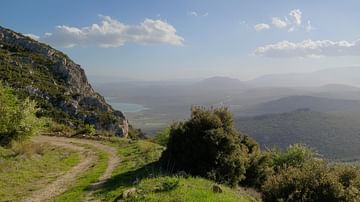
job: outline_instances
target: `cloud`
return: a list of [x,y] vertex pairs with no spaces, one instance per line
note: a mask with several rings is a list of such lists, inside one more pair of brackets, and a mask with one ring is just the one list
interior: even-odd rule
[[40,38],[39,36],[32,34],[28,33],[30,34],[24,34],[24,35],[29,37],[33,39],[38,41]]
[[207,12],[201,14],[201,13],[195,11],[191,11],[187,13],[188,16],[197,17],[208,17],[209,15],[209,13]]
[[[288,16],[282,17],[272,17],[271,20],[271,27],[269,23],[269,28],[266,29],[275,28],[281,29],[283,28],[287,28],[288,32],[292,32],[298,30],[302,28],[309,32],[313,30],[313,28],[311,25],[310,21],[309,19],[307,25],[303,25],[302,22],[302,13],[300,9],[292,9],[288,14]],[[259,31],[264,29],[256,29],[256,25],[254,30]],[[260,24],[264,24],[266,23],[262,23]]]
[[349,42],[344,40],[340,41],[322,40],[313,41],[309,39],[310,40],[305,40],[301,42],[296,43],[287,41],[283,41],[273,44],[271,44],[260,47],[255,50],[254,54],[259,56],[274,57],[313,57],[336,56],[360,56],[360,40],[352,41],[354,42]]
[[306,31],[309,32],[313,30],[315,30],[315,29],[312,25],[310,19],[309,21],[308,19],[307,24],[305,28]]
[[289,14],[289,17],[290,15],[293,19],[293,24],[299,26],[300,26],[302,22],[301,20],[302,16],[302,12],[298,9],[293,9],[295,10],[291,10]]
[[288,26],[287,22],[283,20],[282,20],[278,17],[273,17],[272,19],[272,23],[275,27],[280,28],[284,28]]
[[254,27],[256,31],[267,30],[265,29],[270,29],[270,25],[263,23],[259,23],[261,24],[256,24]]
[[197,17],[198,15],[199,14],[195,11],[188,12],[188,15],[191,16]]
[[168,44],[178,46],[183,45],[184,39],[176,33],[176,29],[170,24],[161,20],[146,19],[138,25],[128,25],[124,24],[119,21],[108,16],[99,15],[101,22],[100,24],[93,24],[87,27],[72,27],[64,25],[56,26],[55,31],[45,33],[44,36],[40,37],[40,40],[59,47],[70,48],[76,46],[82,46],[86,47],[88,46],[105,47],[103,48],[112,47],[118,47],[122,46],[126,43],[151,44]]

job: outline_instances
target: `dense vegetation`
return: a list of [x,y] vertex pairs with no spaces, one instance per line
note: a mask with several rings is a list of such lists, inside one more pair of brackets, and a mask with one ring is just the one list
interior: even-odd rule
[[247,136],[239,133],[234,127],[232,117],[226,108],[221,108],[212,110],[208,110],[200,107],[193,107],[191,118],[187,122],[175,124],[171,129],[169,141],[161,159],[163,165],[170,169],[177,171],[184,171],[191,174],[209,178],[219,182],[229,184],[233,186],[238,184],[245,179],[245,173],[251,162],[251,159],[259,153],[259,149],[256,143]]
[[[38,103],[42,110],[37,113],[58,119],[58,121],[65,122],[68,120],[76,121],[66,113],[57,108],[53,103],[60,103],[71,98],[70,95],[66,95],[66,91],[67,91],[64,79],[51,72],[48,67],[55,64],[51,60],[43,55],[28,51],[21,47],[7,44],[3,44],[0,50],[0,80],[15,89],[18,96],[22,99],[24,99],[29,96]],[[44,93],[45,93],[45,97],[37,96]]]
[[332,163],[328,163],[312,150],[302,145],[292,145],[285,151],[276,150],[260,151],[258,145],[246,135],[240,133],[235,129],[231,114],[226,108],[214,109],[207,109],[195,106],[192,111],[191,118],[187,121],[175,124],[171,128],[167,147],[160,160],[163,166],[172,171],[184,171],[195,176],[201,176],[234,186],[240,185],[253,187],[259,190],[262,194],[264,201],[358,201],[360,197],[360,173],[359,168],[351,165],[339,165]]
[[359,159],[359,153],[358,146],[360,143],[360,137],[359,133],[360,129],[360,120],[358,119],[340,115],[327,113],[315,112],[307,110],[296,110],[298,111],[280,114],[273,114],[251,117],[236,118],[235,121],[236,125],[241,131],[249,134],[260,143],[263,148],[277,146],[283,149],[292,144],[301,143],[311,146],[327,158],[346,160],[354,160]]
[[5,87],[0,83],[0,139],[0,146],[5,146],[10,144],[14,140],[22,140],[34,134],[40,130],[43,124],[43,121],[37,118],[36,115],[37,110],[35,102],[28,99],[22,100],[18,100],[11,89],[7,87]]

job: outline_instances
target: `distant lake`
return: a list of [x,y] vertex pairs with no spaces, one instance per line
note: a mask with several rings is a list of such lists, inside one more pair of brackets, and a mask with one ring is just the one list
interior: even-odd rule
[[144,110],[148,110],[150,108],[147,108],[142,105],[138,104],[128,103],[117,102],[113,99],[115,98],[107,97],[106,100],[114,109],[119,110],[126,113],[133,113],[140,112]]

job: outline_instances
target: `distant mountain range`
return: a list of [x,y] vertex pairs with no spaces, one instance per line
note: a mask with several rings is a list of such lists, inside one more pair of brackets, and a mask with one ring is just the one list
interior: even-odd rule
[[246,85],[245,82],[243,82],[238,79],[233,78],[216,76],[217,77],[211,77],[206,79],[200,80],[202,81],[197,82],[192,85],[193,87],[211,89],[218,90],[241,89],[250,87]]
[[326,113],[309,111],[310,110],[299,110],[287,113],[263,115],[252,117],[238,117],[235,119],[236,125],[240,131],[247,133],[254,138],[265,148],[277,147],[284,148],[291,144],[300,143],[306,144],[313,148],[328,158],[333,158],[345,160],[349,160],[360,159],[360,152],[359,148],[360,142],[360,119],[355,119],[343,116]]
[[314,87],[322,85],[331,84],[342,84],[356,86],[360,86],[360,66],[353,67],[347,67],[326,69],[313,72],[309,73],[301,73],[281,74],[277,74],[265,75],[255,79],[245,82],[249,85],[258,87],[262,86],[271,87],[310,87],[308,86]]
[[243,109],[241,109],[233,113],[239,114],[245,116],[250,116],[267,114],[271,114],[288,112],[293,111],[299,109],[308,109],[313,111],[322,112],[348,111],[354,109],[360,109],[360,101],[356,100],[333,99],[320,97],[306,96],[290,96],[286,97],[256,105]]

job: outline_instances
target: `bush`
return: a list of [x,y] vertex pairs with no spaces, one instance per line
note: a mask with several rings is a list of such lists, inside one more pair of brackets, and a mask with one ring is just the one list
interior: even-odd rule
[[268,201],[286,201],[290,202],[294,201],[325,201],[329,202],[336,201],[344,201],[342,190],[342,185],[337,181],[336,176],[331,172],[324,162],[319,162],[314,161],[310,162],[306,162],[301,168],[297,167],[288,167],[282,170],[276,175],[270,177],[262,187],[263,198],[265,202]]
[[171,128],[169,127],[166,128],[161,131],[157,133],[156,134],[152,140],[154,142],[163,146],[166,146],[168,142],[170,134],[170,132]]
[[59,134],[67,136],[70,136],[75,133],[75,130],[66,125],[56,122],[48,118],[45,126],[46,128],[46,132],[53,134]]
[[92,136],[96,134],[96,130],[94,125],[89,124],[85,124],[77,133],[78,134],[84,134]]
[[269,176],[273,175],[274,171],[273,167],[272,154],[269,152],[264,152],[260,153],[260,152],[255,155],[252,155],[250,159],[249,165],[246,170],[245,179],[245,180],[241,182],[242,185],[247,186],[253,187],[259,189],[268,178]]
[[273,163],[273,166],[275,170],[276,171],[290,166],[295,167],[301,167],[306,163],[304,162],[310,161],[320,156],[310,148],[304,145],[300,144],[293,144],[295,145],[291,145],[286,149],[285,153],[278,150],[275,150],[271,151]]
[[358,167],[347,165],[332,165],[319,158],[317,154],[307,147],[302,145],[294,145],[289,147],[286,151],[282,153],[278,151],[272,153],[274,174],[268,176],[261,188],[264,201],[317,201],[360,201],[360,172]]
[[190,174],[209,178],[221,183],[225,183],[234,186],[239,184],[239,182],[245,179],[246,170],[250,163],[250,157],[259,152],[259,148],[255,141],[240,133],[235,128],[231,114],[227,108],[209,109],[201,107],[193,107],[191,113],[191,117],[188,121],[175,124],[170,128],[170,135],[166,150],[162,154],[160,161],[164,168],[173,171],[184,171]]
[[28,98],[21,102],[17,99],[13,92],[10,88],[5,87],[0,83],[0,139],[0,145],[5,146],[9,144],[14,140],[22,140],[40,131],[44,123],[44,122],[36,117],[37,108],[35,102],[28,99]]

